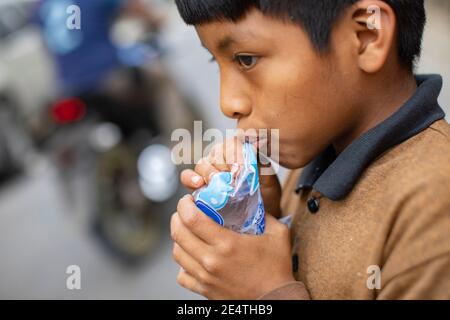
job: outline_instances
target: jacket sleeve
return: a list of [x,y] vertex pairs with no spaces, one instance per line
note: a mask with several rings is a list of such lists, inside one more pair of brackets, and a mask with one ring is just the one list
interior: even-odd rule
[[396,276],[390,281],[384,285],[383,289],[377,299],[390,300],[446,300],[450,299],[450,253],[423,263]]
[[450,179],[440,181],[438,177],[432,184],[424,185],[403,203],[392,229],[385,247],[385,260],[381,272],[381,289],[377,295],[377,299],[450,299],[450,198],[448,194],[450,187]]
[[[285,284],[276,289],[272,291],[267,293],[259,298],[259,300],[309,300],[310,298],[309,294],[305,286],[302,282],[294,281]],[[296,211],[296,207],[298,204],[298,197],[294,193],[294,192],[298,178],[301,173],[301,168],[290,172],[283,184],[283,192],[281,201],[281,205],[283,216],[289,215],[293,215]]]

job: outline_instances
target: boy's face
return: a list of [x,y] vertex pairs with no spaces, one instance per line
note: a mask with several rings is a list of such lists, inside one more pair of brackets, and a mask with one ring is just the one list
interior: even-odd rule
[[238,120],[238,129],[279,129],[279,155],[280,164],[289,168],[296,168],[304,166],[331,143],[346,133],[355,114],[355,102],[347,98],[357,93],[357,76],[355,63],[351,59],[353,53],[348,41],[354,41],[340,35],[342,27],[335,26],[332,36],[330,53],[321,56],[313,46],[306,33],[296,24],[265,16],[257,9],[249,12],[245,18],[236,23],[220,21],[195,26],[203,44],[215,58],[220,68],[221,92],[221,107],[224,114]]

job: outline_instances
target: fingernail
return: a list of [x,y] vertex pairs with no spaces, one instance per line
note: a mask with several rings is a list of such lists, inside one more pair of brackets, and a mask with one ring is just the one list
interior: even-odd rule
[[191,196],[191,194],[187,194],[183,196],[182,199],[190,198]]
[[192,176],[191,180],[194,185],[200,184],[198,183],[200,182],[202,178],[200,176],[196,175],[195,175],[193,176]]

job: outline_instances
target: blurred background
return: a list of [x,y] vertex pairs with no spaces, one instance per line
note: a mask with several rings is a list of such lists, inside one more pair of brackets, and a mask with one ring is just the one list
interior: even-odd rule
[[[171,0],[0,0],[0,299],[43,299],[196,299],[200,297],[179,287],[176,282],[178,267],[172,260],[169,220],[180,196],[187,192],[178,184],[178,175],[182,167],[172,165],[170,154],[172,131],[177,128],[192,130],[194,120],[203,120],[203,130],[212,127],[221,129],[234,128],[234,122],[225,118],[220,112],[218,104],[218,70],[201,47],[193,29],[185,26]],[[450,2],[443,0],[427,0],[428,22],[418,73],[441,73],[445,81],[440,103],[450,113]],[[66,268],[77,264],[81,270],[81,290],[68,290],[66,286]],[[73,4],[81,7],[81,21],[77,21],[77,9]]]

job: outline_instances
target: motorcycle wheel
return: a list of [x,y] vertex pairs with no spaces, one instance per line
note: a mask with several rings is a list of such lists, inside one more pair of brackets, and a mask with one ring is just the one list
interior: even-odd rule
[[135,264],[143,260],[158,247],[163,231],[163,225],[162,212],[157,212],[157,205],[153,204],[147,200],[140,190],[138,182],[138,174],[136,166],[137,159],[128,147],[122,144],[99,156],[97,163],[95,208],[94,209],[94,229],[101,242],[114,254],[120,258],[123,262]]

